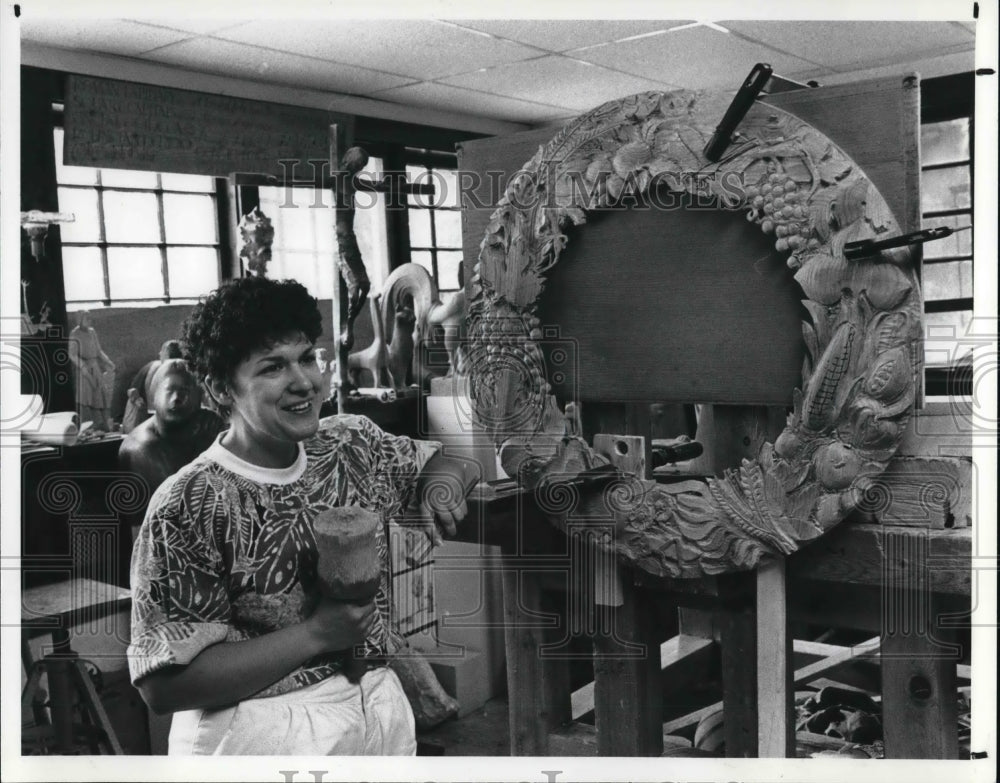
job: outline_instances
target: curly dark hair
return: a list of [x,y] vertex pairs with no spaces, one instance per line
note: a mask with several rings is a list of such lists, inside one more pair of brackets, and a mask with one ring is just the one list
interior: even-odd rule
[[238,365],[256,351],[268,348],[289,335],[301,333],[311,342],[315,342],[322,332],[322,321],[317,302],[299,282],[292,280],[275,280],[259,277],[246,277],[227,282],[197,304],[183,325],[186,358],[201,380],[208,376],[229,381]]

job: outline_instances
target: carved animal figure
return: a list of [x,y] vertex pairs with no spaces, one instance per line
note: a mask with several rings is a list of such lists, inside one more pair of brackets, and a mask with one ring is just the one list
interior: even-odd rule
[[385,376],[386,348],[381,312],[382,295],[378,294],[369,300],[371,318],[374,337],[372,344],[366,349],[350,354],[349,359],[349,372],[352,385],[358,387],[365,385],[361,376],[361,371],[366,370],[371,373],[372,378],[371,385],[376,387],[388,385]]
[[394,316],[394,325],[391,339],[386,351],[386,368],[389,374],[393,388],[398,389],[405,388],[412,380],[412,373],[411,369],[414,351],[414,328],[416,321],[412,297],[404,296],[396,305]]

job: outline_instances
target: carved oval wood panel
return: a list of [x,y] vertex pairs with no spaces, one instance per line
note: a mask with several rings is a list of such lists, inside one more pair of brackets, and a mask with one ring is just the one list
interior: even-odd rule
[[[913,407],[922,360],[921,298],[909,248],[850,263],[843,254],[847,241],[895,236],[901,232],[885,201],[855,163],[820,132],[784,111],[757,103],[739,126],[740,137],[717,164],[706,161],[701,152],[729,104],[730,96],[680,91],[645,93],[606,103],[571,122],[514,175],[490,220],[471,282],[469,314],[469,374],[474,413],[500,450],[505,469],[527,486],[560,498],[549,516],[560,527],[571,517],[614,520],[616,536],[607,542],[624,562],[659,576],[694,577],[755,567],[762,559],[787,555],[836,525],[855,507],[894,453]],[[608,461],[570,431],[552,393],[539,344],[545,337],[537,308],[548,275],[575,230],[586,224],[588,212],[613,206],[627,196],[659,192],[663,189],[716,198],[720,207],[738,208],[775,242],[803,291],[810,320],[801,326],[806,350],[801,388],[789,391],[793,410],[782,434],[755,457],[717,479],[666,486],[632,477],[610,483],[600,492],[575,493],[565,480]],[[615,260],[627,272],[628,257]]]

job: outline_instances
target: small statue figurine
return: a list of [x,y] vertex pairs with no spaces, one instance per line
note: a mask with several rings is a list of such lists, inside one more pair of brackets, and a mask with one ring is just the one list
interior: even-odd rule
[[80,311],[77,325],[69,334],[69,356],[75,372],[77,411],[81,422],[92,421],[95,431],[110,431],[110,388],[114,380],[115,363],[102,351],[97,333],[91,325],[90,311]]
[[254,276],[267,277],[267,265],[271,258],[271,250],[274,238],[274,229],[271,220],[256,206],[252,211],[242,218],[239,225],[242,244],[239,254],[246,261],[249,274]]

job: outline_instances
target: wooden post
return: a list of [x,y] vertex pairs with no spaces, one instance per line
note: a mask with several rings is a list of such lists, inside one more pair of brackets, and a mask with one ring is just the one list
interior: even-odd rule
[[569,680],[565,662],[554,658],[543,658],[541,652],[543,646],[554,641],[558,628],[543,626],[544,619],[539,616],[544,607],[540,574],[511,567],[503,570],[503,594],[511,756],[548,756],[550,730],[569,720],[570,711]]
[[598,628],[612,628],[612,634],[597,634],[594,639],[594,700],[599,756],[660,756],[663,751],[659,642],[654,632],[656,615],[652,610],[650,595],[636,589],[629,578],[623,580],[623,603],[618,607],[597,606]]
[[[594,670],[595,676],[594,699],[598,754],[608,756],[660,756],[663,751],[659,640],[655,632],[656,618],[648,596],[635,588],[631,574],[611,559],[608,574],[595,568],[595,605]],[[618,468],[642,478],[649,478],[652,469],[650,408],[648,404],[629,404],[622,410],[626,435],[597,434],[594,438],[594,448],[606,454]],[[606,559],[598,557],[595,562],[603,563]]]
[[[883,722],[886,758],[958,759],[956,671],[960,650],[955,644],[951,630],[938,629],[936,619],[940,611],[931,590],[931,570],[928,565],[929,536],[887,532],[882,536],[882,549],[886,562],[883,566],[882,627],[881,653]],[[909,570],[899,571],[890,566],[895,561],[908,562]]]
[[[794,757],[793,693],[791,683],[791,639],[788,632],[783,563],[774,567],[766,566],[758,575],[756,583],[756,617],[749,613],[730,616],[723,621],[724,631],[721,635],[727,748],[727,755],[733,757]],[[754,458],[763,441],[773,441],[784,427],[785,411],[775,406],[703,406],[698,438],[706,448],[699,462],[703,470],[718,474],[726,468],[738,466],[743,458]],[[756,663],[755,669],[747,665],[748,660]],[[744,658],[740,652],[753,653]]]
[[886,759],[958,759],[956,660],[943,653],[932,637],[916,634],[895,633],[883,636],[881,650],[883,727]]
[[758,713],[757,682],[755,678],[747,675],[748,663],[756,661],[758,648],[757,629],[757,618],[754,607],[737,611],[724,610],[717,613],[722,672],[725,751],[727,758],[753,758],[758,756]]
[[757,599],[757,676],[758,758],[783,758],[795,756],[795,738],[793,714],[792,653],[792,641],[788,631],[787,610],[787,598],[784,559],[758,568],[756,589]]

